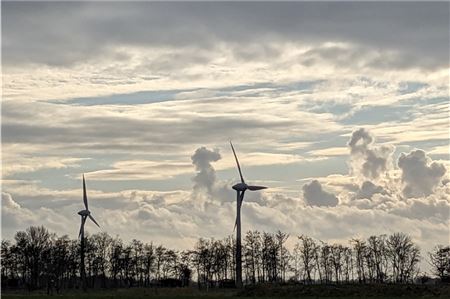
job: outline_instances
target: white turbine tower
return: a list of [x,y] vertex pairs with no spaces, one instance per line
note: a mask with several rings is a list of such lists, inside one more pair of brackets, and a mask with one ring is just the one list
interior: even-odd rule
[[244,199],[244,194],[246,190],[255,191],[265,189],[268,187],[262,186],[247,185],[244,180],[238,159],[234,149],[233,145],[230,140],[230,144],[236,161],[241,181],[241,182],[236,184],[232,187],[237,193],[237,210],[235,226],[236,230],[236,257],[235,255],[236,261],[236,287],[242,287],[242,264],[241,241],[241,209],[242,203]]
[[83,173],[83,200],[85,208],[85,210],[82,210],[77,213],[81,216],[81,224],[79,234],[79,236],[77,237],[81,238],[80,267],[80,271],[82,283],[83,290],[86,290],[85,273],[84,253],[85,249],[84,226],[88,217],[99,227],[101,227],[99,225],[93,217],[90,212],[88,206],[88,202],[86,189],[85,178]]

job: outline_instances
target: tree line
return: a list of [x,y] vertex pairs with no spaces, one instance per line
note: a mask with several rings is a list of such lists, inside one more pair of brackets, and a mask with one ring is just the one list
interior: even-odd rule
[[[349,240],[348,245],[331,244],[302,235],[295,238],[295,245],[290,250],[286,244],[290,236],[284,232],[271,233],[255,231],[247,231],[242,244],[244,284],[293,282],[306,284],[375,283],[411,283],[420,274],[419,263],[422,258],[419,248],[406,233],[397,233],[389,235],[371,236],[365,240],[356,238]],[[195,283],[201,288],[220,287],[233,287],[235,276],[235,254],[236,244],[234,238],[230,236],[221,240],[200,238],[192,249],[180,251],[151,243],[146,243],[136,240],[126,243],[118,237],[112,237],[105,232],[85,236],[85,257],[86,283],[89,288],[132,287],[183,287]],[[14,241],[2,240],[1,247],[1,275],[3,288],[25,288],[31,290],[46,288],[58,290],[73,288],[80,288],[80,242],[65,235],[60,237],[44,228],[31,226],[25,231],[20,231],[15,234]],[[450,246],[437,246],[425,256],[432,268],[434,274],[443,281],[449,281],[450,273]]]

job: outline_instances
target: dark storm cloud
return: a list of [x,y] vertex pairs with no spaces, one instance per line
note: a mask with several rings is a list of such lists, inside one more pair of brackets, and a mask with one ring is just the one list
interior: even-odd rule
[[[135,3],[114,3],[108,2],[86,3],[16,3],[4,2],[2,12],[3,40],[3,62],[7,64],[28,63],[40,63],[56,65],[64,65],[110,54],[114,47],[126,45],[150,46],[200,47],[205,49],[214,47],[219,40],[238,45],[241,50],[236,52],[237,56],[252,58],[253,54],[242,50],[245,45],[265,45],[269,42],[292,41],[309,43],[336,42],[350,42],[380,51],[395,51],[393,60],[371,61],[375,65],[388,63],[391,67],[417,66],[434,68],[448,65],[449,23],[449,3]],[[265,47],[255,47],[255,54],[266,58],[277,54],[276,50]],[[314,55],[326,56],[342,53],[341,49],[332,48],[320,51]],[[344,58],[352,54],[344,53]]]

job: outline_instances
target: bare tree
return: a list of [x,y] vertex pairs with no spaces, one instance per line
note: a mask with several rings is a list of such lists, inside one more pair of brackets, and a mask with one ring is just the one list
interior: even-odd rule
[[15,237],[17,243],[19,247],[19,253],[23,268],[23,272],[22,274],[26,283],[30,289],[36,289],[42,287],[45,282],[45,270],[47,269],[45,261],[51,242],[50,237],[50,233],[43,226],[39,227],[30,226],[25,232],[18,232]]
[[121,259],[123,248],[123,243],[121,239],[117,237],[117,238],[113,239],[111,243],[111,247],[109,253],[109,260],[110,266],[109,264],[111,279],[112,277],[114,287],[116,287],[120,286],[120,282],[121,264]]
[[411,237],[403,233],[394,233],[388,237],[387,242],[387,250],[391,265],[392,269],[392,280],[395,282],[403,283],[410,282],[418,274],[418,270],[417,266],[420,258],[420,251],[418,247],[412,242]]
[[133,267],[134,281],[136,281],[138,286],[143,286],[144,282],[144,245],[141,241],[134,239],[133,239],[131,244],[132,250],[132,262]]
[[278,257],[277,262],[278,260],[278,265],[277,267],[279,275],[278,276],[279,278],[283,283],[286,279],[286,271],[287,271],[289,267],[288,266],[290,258],[290,254],[289,251],[285,245],[285,244],[289,237],[289,234],[278,231],[275,236],[278,249]]
[[322,242],[319,253],[319,259],[318,264],[321,269],[322,276],[323,282],[328,284],[332,281],[333,271],[333,267],[331,261],[331,246],[324,242]]
[[437,245],[431,252],[428,252],[431,266],[432,264],[434,274],[439,277],[442,281],[446,281],[446,282],[450,281],[450,246]]
[[366,254],[367,248],[365,241],[356,238],[349,241],[353,244],[353,248],[355,256],[355,265],[359,283],[365,283],[366,281],[365,268],[364,258]]
[[331,266],[332,264],[334,270],[335,282],[339,284],[342,275],[342,271],[343,257],[344,248],[342,245],[338,244],[333,244],[330,248],[330,258]]
[[386,235],[382,235],[378,236],[370,236],[367,241],[367,249],[369,258],[372,271],[375,275],[375,280],[381,283],[385,281],[387,274],[387,254],[386,239]]
[[[301,280],[305,283],[313,283],[318,278],[321,283],[358,281],[362,283],[379,282],[407,283],[413,281],[419,270],[420,250],[408,235],[401,233],[389,235],[370,236],[367,240],[359,239],[351,239],[352,247],[316,241],[305,235],[299,236],[292,255],[286,245],[289,235],[280,231],[275,234],[255,231],[248,231],[243,242],[245,279],[246,283],[269,282],[284,282],[288,274],[295,273],[293,280]],[[125,244],[119,237],[113,239],[106,233],[85,236],[85,259],[86,279],[90,288],[103,287],[146,287],[155,285],[170,286],[187,286],[192,278],[197,279],[199,287],[213,287],[230,286],[234,281],[236,262],[234,255],[236,243],[232,236],[221,240],[209,239],[199,239],[194,249],[180,252],[160,245],[145,244],[137,239]],[[13,242],[3,240],[1,246],[1,275],[3,287],[13,286],[34,289],[47,287],[48,292],[58,291],[62,288],[71,288],[79,286],[81,256],[79,242],[65,236],[59,237],[49,232],[43,227],[31,227],[24,231],[17,232]],[[435,273],[443,280],[448,279],[450,271],[450,246],[438,246],[428,254]]]
[[2,240],[1,243],[1,272],[2,284],[5,284],[9,277],[14,278],[13,262],[12,245],[10,241],[6,240]]
[[154,264],[155,258],[154,247],[152,243],[150,244],[145,244],[143,250],[143,266],[145,286],[149,286],[150,284],[152,273],[154,270]]
[[353,260],[352,251],[350,247],[344,246],[343,249],[343,266],[342,271],[343,269],[343,275],[346,282],[347,283],[354,279],[353,274]]
[[257,280],[257,272],[259,267],[259,263],[261,246],[261,239],[260,241],[261,236],[258,231],[248,231],[244,239],[244,265],[246,273],[247,279],[253,284],[255,284]]
[[318,244],[311,238],[305,235],[302,235],[297,238],[301,241],[297,245],[298,250],[302,264],[306,277],[304,277],[304,281],[308,283],[312,283],[312,273],[317,265],[315,259],[317,256],[319,248]]
[[267,281],[272,282],[277,281],[277,276],[278,272],[277,269],[278,261],[277,263],[278,251],[278,247],[274,235],[267,233],[263,233],[262,238],[262,251],[263,277],[263,281]]

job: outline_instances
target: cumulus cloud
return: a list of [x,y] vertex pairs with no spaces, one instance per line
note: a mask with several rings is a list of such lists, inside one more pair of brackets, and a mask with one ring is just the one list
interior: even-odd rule
[[439,186],[433,193],[426,197],[410,198],[405,198],[400,194],[383,194],[377,193],[372,195],[371,199],[365,198],[356,198],[350,201],[348,205],[362,209],[374,211],[379,210],[390,214],[397,215],[410,219],[422,220],[438,224],[447,223],[449,222],[450,208],[450,189],[445,186]]
[[[264,194],[264,200],[244,203],[243,216],[244,231],[255,229],[269,231],[283,230],[293,235],[302,233],[331,242],[345,242],[356,235],[367,237],[374,234],[402,231],[411,234],[424,251],[435,244],[443,242],[443,236],[448,236],[448,211],[450,203],[448,197],[448,187],[439,187],[436,196],[425,201],[421,199],[409,199],[403,203],[377,193],[370,199],[361,199],[357,206],[339,204],[333,207],[322,204],[322,208],[317,208],[317,197],[325,198],[335,205],[338,198],[323,190],[321,185],[314,181],[304,187],[316,198],[316,205],[303,205],[301,200],[289,197],[278,192]],[[162,193],[138,190],[107,193],[89,189],[91,208],[96,218],[102,226],[101,230],[120,237],[127,241],[133,238],[161,243],[175,248],[184,249],[191,248],[198,237],[207,237],[222,238],[232,233],[235,209],[235,202],[208,201],[203,205],[196,205],[196,198],[189,196],[189,192],[177,193],[170,192]],[[29,213],[19,217],[15,213],[14,218],[17,222],[8,222],[10,226],[3,226],[5,238],[11,238],[17,229],[24,229],[29,225],[44,225],[53,231],[77,238],[79,216],[75,213],[82,204],[79,192],[76,203],[57,206],[50,205],[46,208],[35,206],[32,213],[28,207],[30,202],[44,203],[44,199],[27,201],[21,200],[22,212]],[[93,224],[86,228],[91,234],[100,231]],[[9,201],[9,197],[5,194],[8,206],[17,206]],[[115,197],[121,205],[110,204]],[[364,200],[368,201],[367,206],[362,205]],[[150,226],[151,230],[141,229]],[[52,194],[55,198],[62,195]],[[216,178],[216,185],[221,182]],[[23,193],[21,198],[28,197]],[[28,188],[21,188],[24,192]]]
[[403,191],[403,195],[408,198],[415,197],[420,197],[427,196],[433,193],[435,189],[440,183],[446,173],[446,169],[443,163],[431,162],[431,160],[423,150],[414,150],[407,154],[403,153],[400,156],[398,160],[398,166],[402,171],[402,181],[404,185]]
[[355,198],[361,199],[365,198],[366,199],[371,199],[374,194],[382,194],[382,195],[386,194],[386,192],[382,186],[375,185],[375,184],[369,181],[364,181],[357,193]]
[[[231,187],[234,183],[232,181],[218,180],[216,176],[216,170],[211,163],[213,162],[217,162],[222,159],[221,155],[218,149],[210,150],[203,146],[194,151],[196,152],[191,157],[192,163],[195,167],[196,173],[192,179],[194,183],[193,190],[193,196],[197,197],[206,195],[208,198],[220,202],[218,203],[235,202],[235,197],[234,192]],[[261,192],[247,192],[245,200],[248,201],[259,201]],[[235,167],[233,159],[232,161],[232,167]]]
[[[415,150],[409,153],[401,153],[397,164],[390,167],[391,153],[395,148],[380,146],[374,146],[374,136],[364,129],[359,129],[353,133],[348,145],[351,150],[351,161],[350,176],[342,176],[338,181],[336,176],[329,176],[320,180],[335,188],[339,197],[340,204],[364,210],[378,210],[412,219],[426,220],[439,223],[447,221],[450,210],[450,188],[445,183],[446,168],[442,162],[432,161],[423,150]],[[348,180],[362,180],[362,184],[349,183]],[[372,178],[374,173],[378,175]],[[385,156],[379,153],[386,153]]]
[[312,206],[337,206],[339,202],[337,197],[335,195],[324,190],[318,180],[314,180],[307,184],[303,185],[303,195],[306,203]]
[[135,190],[131,192],[130,196],[130,200],[138,203],[147,205],[148,204],[155,207],[161,207],[166,205],[166,201],[165,197],[169,194],[153,194],[141,193]]
[[440,198],[431,196],[426,198],[414,198],[406,199],[405,201],[398,204],[393,207],[388,211],[391,213],[402,216],[407,218],[416,219],[426,220],[437,223],[444,223],[449,221],[450,217],[450,201]]
[[357,175],[361,175],[366,178],[372,179],[376,179],[386,172],[390,166],[391,160],[391,156],[393,152],[393,147],[384,145],[380,146],[374,146],[374,138],[365,128],[360,128],[352,133],[351,139],[348,143],[350,150],[350,154],[351,172]]
[[210,150],[205,147],[199,147],[191,157],[192,162],[197,172],[195,177],[193,178],[194,184],[194,191],[205,190],[210,194],[216,181],[216,173],[214,168],[212,167],[211,163],[222,159],[218,149]]

